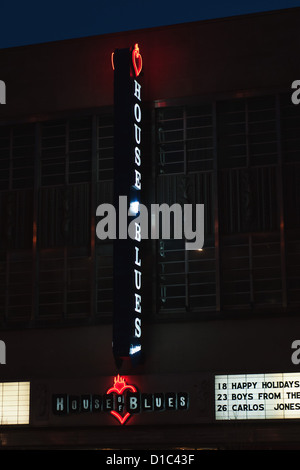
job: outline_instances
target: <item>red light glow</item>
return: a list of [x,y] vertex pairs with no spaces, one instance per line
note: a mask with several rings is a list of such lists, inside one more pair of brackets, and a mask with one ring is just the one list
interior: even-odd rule
[[[132,63],[135,75],[137,78],[140,73],[142,69],[142,57],[139,51],[139,47],[138,44],[135,44],[133,49],[132,50]],[[112,69],[115,70],[114,61],[114,52],[112,52],[111,57],[111,61]]]
[[137,392],[136,391],[135,387],[131,385],[127,385],[124,378],[120,377],[118,373],[118,376],[114,378],[114,386],[109,389],[106,393],[109,394],[114,392],[120,394],[122,394],[125,389],[129,389],[133,392]]
[[115,70],[114,63],[114,52],[112,52],[111,57],[111,62],[113,70]]
[[133,66],[135,73],[136,77],[139,76],[140,73],[142,69],[142,57],[139,51],[139,47],[136,43],[132,52],[132,60]]
[[[118,395],[122,395],[124,391],[128,390],[132,392],[137,392],[136,388],[132,385],[127,385],[124,378],[120,377],[118,373],[117,377],[114,377],[114,384],[106,393],[107,395],[111,393],[117,393]],[[124,424],[127,419],[131,416],[129,412],[127,412],[123,415],[114,410],[113,410],[109,412],[117,419],[118,419],[121,424]]]

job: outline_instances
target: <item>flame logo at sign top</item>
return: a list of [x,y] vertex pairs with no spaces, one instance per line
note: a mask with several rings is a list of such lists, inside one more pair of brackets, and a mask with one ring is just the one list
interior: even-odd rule
[[[136,43],[132,51],[132,62],[135,75],[137,77],[140,73],[142,69],[142,57],[139,51],[139,47]],[[115,70],[114,61],[114,52],[112,52],[111,57],[111,62],[113,70]]]
[[139,47],[136,43],[132,52],[132,60],[133,66],[135,73],[136,77],[139,76],[140,73],[142,69],[142,57],[139,51]]
[[[114,384],[106,393],[107,395],[112,393],[116,393],[119,395],[123,395],[124,391],[128,390],[132,392],[137,392],[137,391],[135,387],[131,385],[127,385],[124,378],[120,377],[118,373],[117,377],[114,377]],[[130,417],[130,413],[125,411],[122,415],[118,412],[114,410],[110,411],[110,413],[117,419],[118,419],[121,424],[124,424],[126,420]]]
[[112,52],[111,57],[111,62],[113,70],[115,70],[114,63],[114,52]]

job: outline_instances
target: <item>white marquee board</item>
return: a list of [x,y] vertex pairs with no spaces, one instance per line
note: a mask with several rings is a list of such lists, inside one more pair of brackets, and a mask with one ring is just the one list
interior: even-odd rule
[[221,420],[280,419],[300,419],[300,373],[274,373],[269,374],[252,374],[230,375],[215,375],[215,416],[216,420]]

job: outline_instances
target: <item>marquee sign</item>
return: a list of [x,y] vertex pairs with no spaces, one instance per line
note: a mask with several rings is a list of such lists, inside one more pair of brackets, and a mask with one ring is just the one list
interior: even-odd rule
[[[138,362],[141,356],[142,350],[142,269],[141,228],[138,221],[139,205],[141,201],[142,177],[142,158],[141,154],[142,136],[142,88],[139,79],[142,69],[142,57],[137,43],[132,48],[115,50],[112,56],[112,62],[114,73],[114,205],[117,217],[117,232],[120,236],[114,240],[114,301],[113,324],[113,352],[117,361],[130,357],[134,361]],[[121,220],[123,208],[122,203],[125,195],[129,204],[127,208],[131,227],[134,227],[134,237],[129,237],[127,232],[123,234]]]
[[241,420],[262,419],[266,420],[273,419],[300,419],[300,373],[275,373],[269,374],[219,375],[215,377],[215,418],[218,420]]
[[114,379],[112,384],[105,393],[101,394],[67,395],[69,394],[54,394],[52,398],[53,406],[53,414],[63,416],[68,415],[105,412],[110,414],[121,425],[125,424],[132,416],[142,412],[154,412],[187,410],[189,406],[189,394],[185,392],[151,393],[141,393],[135,385],[128,383],[124,377],[117,375]]

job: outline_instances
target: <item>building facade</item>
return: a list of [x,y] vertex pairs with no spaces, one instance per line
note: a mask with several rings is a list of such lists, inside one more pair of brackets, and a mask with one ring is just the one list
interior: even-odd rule
[[[3,352],[0,368],[2,393],[1,443],[4,448],[187,448],[191,449],[298,448],[300,410],[298,350],[300,293],[300,110],[292,84],[300,78],[297,45],[300,8],[0,50],[1,80],[6,84],[6,103],[0,106],[0,315]],[[145,204],[204,204],[204,249],[186,251],[184,239],[145,240],[143,259],[143,360],[136,364],[128,359],[116,363],[112,347],[114,307],[114,243],[111,239],[99,240],[96,233],[98,205],[114,201],[114,74],[111,57],[112,52],[138,44],[143,61],[139,79],[142,89],[142,199]],[[7,412],[5,403],[13,393],[16,407]]]

